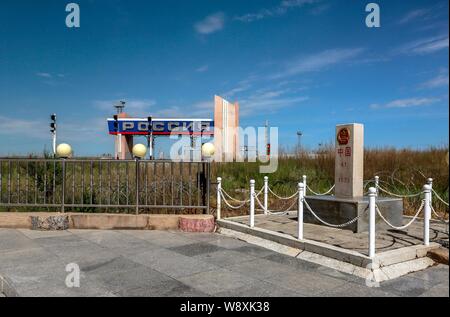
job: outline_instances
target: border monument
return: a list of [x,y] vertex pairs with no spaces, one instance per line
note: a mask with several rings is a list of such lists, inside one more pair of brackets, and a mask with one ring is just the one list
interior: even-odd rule
[[[349,221],[360,215],[359,219],[348,227],[345,227],[356,232],[363,232],[368,230],[369,216],[367,211],[369,200],[364,195],[364,126],[361,124],[354,123],[350,124],[336,125],[335,154],[335,196],[307,196],[306,199],[311,208],[324,220],[332,224],[341,224]],[[393,225],[401,226],[403,218],[403,199],[384,197],[377,197],[377,204],[385,218],[389,220]],[[305,222],[320,224],[313,216],[306,212],[305,217]],[[382,227],[386,225],[378,218],[379,223],[376,224]]]

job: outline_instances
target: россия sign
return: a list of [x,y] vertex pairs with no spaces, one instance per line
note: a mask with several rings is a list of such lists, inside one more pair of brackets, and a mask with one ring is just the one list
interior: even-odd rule
[[155,135],[214,135],[214,121],[209,119],[152,119],[152,129],[150,129],[148,119],[128,118],[119,118],[117,121],[117,129],[115,126],[115,119],[108,119],[109,134],[114,135],[118,134],[129,135],[147,135],[151,130],[154,136]]

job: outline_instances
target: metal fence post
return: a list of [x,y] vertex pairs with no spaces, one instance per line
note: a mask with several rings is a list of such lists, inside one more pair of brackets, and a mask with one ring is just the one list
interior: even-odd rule
[[379,176],[375,176],[374,178],[375,182],[376,193],[378,197],[379,194],[379,178],[380,180]]
[[206,182],[207,190],[206,208],[206,214],[210,215],[210,199],[211,181],[211,163],[208,161],[206,164],[207,169],[207,173],[206,178],[207,178]]
[[249,225],[252,229],[254,226],[255,208],[255,180],[251,180],[250,183],[250,214]]
[[375,243],[376,234],[375,230],[376,230],[375,222],[376,218],[376,196],[377,198],[376,188],[373,187],[369,188],[369,257],[374,259],[375,255],[375,247],[376,241]]
[[424,245],[428,246],[429,244],[430,218],[431,220],[431,187],[428,183],[427,185],[425,185],[423,189],[425,202],[424,209],[424,225],[423,240]]
[[136,215],[139,215],[139,159],[137,156],[135,159],[135,165],[136,169],[135,173],[136,181],[136,209],[135,211]]
[[304,197],[305,187],[304,183],[299,183],[298,186],[298,238],[299,240],[303,240],[303,234],[304,236],[303,229],[303,224],[304,222],[303,217]]
[[433,180],[434,182],[433,178],[428,178],[427,180],[427,184],[430,185],[430,189],[431,193],[430,198],[430,205],[432,205],[433,197]]
[[66,159],[64,158],[62,158],[62,191],[61,212],[64,213],[65,213],[65,192],[66,174]]
[[264,178],[264,214],[267,215],[268,213],[268,181],[269,179],[266,175]]
[[221,218],[221,197],[222,183],[222,179],[223,178],[219,177],[217,179],[217,220],[220,220]]

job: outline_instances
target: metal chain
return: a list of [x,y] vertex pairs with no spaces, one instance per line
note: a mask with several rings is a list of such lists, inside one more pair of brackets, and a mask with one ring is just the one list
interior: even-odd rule
[[438,194],[434,189],[432,190],[437,199],[439,200],[444,204],[447,206],[449,206],[449,203],[445,202]]
[[375,181],[373,180],[366,180],[368,181],[364,181],[364,190],[368,188],[366,187],[373,182]]
[[422,193],[423,192],[416,193],[418,194],[406,195],[401,195],[392,193],[380,186],[378,186],[378,189],[389,195],[400,198],[411,198],[420,196]]
[[266,211],[265,208],[256,195],[254,195],[255,200],[264,211]]
[[333,185],[326,193],[320,194],[322,193],[317,193],[314,191],[308,186],[307,185],[307,190],[308,188],[310,192],[317,196],[324,196],[329,194],[335,189],[335,185]]
[[422,211],[425,205],[425,200],[422,200],[421,206],[420,207],[416,214],[411,221],[407,224],[403,226],[399,227],[397,227],[391,224],[382,214],[377,204],[376,207],[375,205],[378,214],[380,217],[387,225],[396,230],[403,230],[409,227],[417,218]]
[[256,195],[256,197],[260,196],[261,194],[262,192],[263,194],[264,189],[264,185]]
[[307,208],[312,215],[318,220],[325,225],[330,227],[337,228],[342,228],[350,225],[354,223],[362,217],[366,212],[369,208],[368,207],[360,214],[355,218],[343,224],[338,225],[332,224],[329,223],[321,219],[311,208],[305,199],[304,198],[304,202]]
[[261,202],[256,195],[255,198],[256,201],[262,209],[270,215],[284,215],[292,211],[291,208],[292,208],[296,205],[297,201],[294,201],[293,203],[287,210],[283,211],[272,212],[268,210],[267,211]]
[[448,219],[447,222],[444,217],[441,216],[437,213],[431,203],[430,205],[431,209],[435,216],[438,217],[438,220],[446,224],[450,224],[449,223]]
[[247,204],[248,202],[246,201],[241,204],[242,205],[237,206],[233,206],[228,202],[224,196],[222,191],[220,191],[220,194],[222,198],[225,203],[229,208],[234,209],[236,210],[241,208]]
[[282,197],[273,192],[271,188],[269,186],[268,188],[269,192],[271,193],[277,198],[281,200],[289,200],[297,196],[298,192],[298,191],[293,194],[292,196],[288,197]]
[[246,203],[250,201],[251,200],[248,200],[242,201],[234,198],[229,195],[225,190],[221,189],[220,188],[221,193],[222,193],[230,199],[235,202],[240,203],[244,203],[244,202]]

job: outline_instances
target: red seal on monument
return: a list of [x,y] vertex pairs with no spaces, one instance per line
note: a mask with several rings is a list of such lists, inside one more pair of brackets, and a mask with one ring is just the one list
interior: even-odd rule
[[343,128],[341,129],[340,129],[337,135],[337,140],[340,146],[341,145],[346,145],[349,143],[350,139],[350,132],[348,128]]

